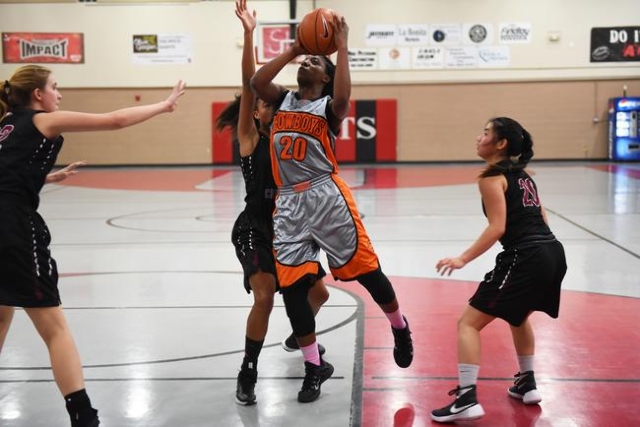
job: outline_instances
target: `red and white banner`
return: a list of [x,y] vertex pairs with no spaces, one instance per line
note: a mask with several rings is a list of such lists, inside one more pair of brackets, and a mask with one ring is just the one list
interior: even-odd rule
[[[379,99],[377,100],[352,100],[349,116],[344,119],[335,146],[336,157],[339,163],[374,163],[397,162],[397,99]],[[212,164],[239,164],[237,141],[232,141],[231,131],[219,132],[215,129],[215,121],[227,103],[223,102],[213,102],[212,107]]]
[[84,63],[84,52],[83,33],[50,33],[16,32],[6,33],[2,32],[3,59],[3,63]]

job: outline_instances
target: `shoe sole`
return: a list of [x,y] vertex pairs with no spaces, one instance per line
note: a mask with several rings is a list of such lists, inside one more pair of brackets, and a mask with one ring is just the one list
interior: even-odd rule
[[485,412],[480,404],[477,404],[459,413],[441,417],[435,416],[431,413],[431,419],[436,422],[445,423],[456,421],[467,421],[479,419],[485,415]]
[[256,404],[257,402],[257,400],[255,399],[251,401],[243,401],[239,400],[236,396],[235,401],[235,403],[241,406],[251,406]]
[[520,400],[527,405],[532,405],[540,403],[542,400],[541,396],[538,390],[532,390],[522,395],[512,392],[508,389],[508,393],[510,397]]

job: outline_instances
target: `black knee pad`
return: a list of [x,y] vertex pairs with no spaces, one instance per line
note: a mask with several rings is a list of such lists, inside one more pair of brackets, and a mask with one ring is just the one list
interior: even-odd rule
[[395,292],[391,283],[385,274],[379,268],[375,270],[357,277],[357,281],[365,287],[377,304],[387,304],[392,302],[396,297]]
[[311,281],[307,278],[303,278],[292,285],[282,290],[283,299],[285,304],[286,312],[291,324],[295,336],[300,337],[308,335],[315,332],[315,320],[314,315],[308,300],[308,294]]

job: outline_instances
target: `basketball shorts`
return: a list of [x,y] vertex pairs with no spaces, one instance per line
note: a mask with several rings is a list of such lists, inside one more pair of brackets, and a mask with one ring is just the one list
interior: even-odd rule
[[276,265],[281,287],[285,288],[292,285],[305,276],[318,274],[319,266],[319,251],[323,250],[326,254],[331,272],[335,279],[349,281],[379,268],[379,261],[363,225],[350,189],[338,175],[326,175],[303,185],[280,189],[276,201],[276,209],[274,215],[274,249],[276,253]]
[[61,302],[58,287],[58,274],[56,262],[51,256],[49,247],[51,239],[48,228],[40,215],[33,209],[27,206],[0,202],[0,305],[20,307],[46,307],[59,306]]
[[236,255],[242,266],[244,275],[244,287],[248,294],[251,290],[249,278],[260,271],[276,276],[275,260],[273,250],[273,228],[271,217],[267,218],[260,218],[242,211],[233,225],[231,240],[235,248]]
[[503,319],[513,326],[520,326],[532,311],[543,311],[553,318],[558,318],[559,311],[561,284],[567,269],[565,254],[562,244],[556,240],[543,243],[531,243],[512,246],[497,255],[495,268],[485,275],[476,292],[469,301],[470,305],[484,313]]

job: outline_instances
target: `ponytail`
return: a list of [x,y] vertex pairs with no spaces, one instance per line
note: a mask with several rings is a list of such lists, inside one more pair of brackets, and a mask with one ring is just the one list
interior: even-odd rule
[[531,134],[516,121],[507,117],[497,117],[489,120],[488,123],[491,123],[493,132],[497,142],[503,139],[507,140],[507,146],[506,153],[508,158],[496,164],[488,166],[480,175],[481,178],[498,175],[507,172],[520,170],[524,169],[533,157],[533,142]]
[[31,103],[31,96],[34,90],[39,89],[44,89],[51,72],[48,68],[37,65],[26,65],[17,69],[11,77],[0,84],[0,116],[4,117],[11,110],[16,107],[28,107]]
[[239,114],[241,97],[240,95],[236,95],[234,100],[229,103],[220,113],[216,121],[216,128],[218,131],[222,131],[226,128],[230,128],[235,138],[239,119]]

